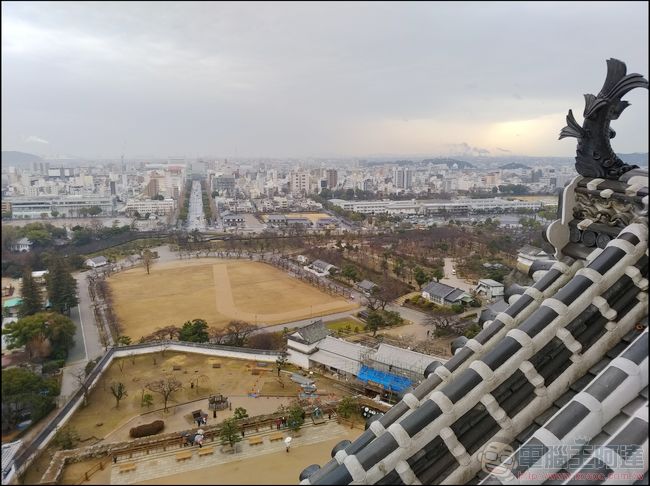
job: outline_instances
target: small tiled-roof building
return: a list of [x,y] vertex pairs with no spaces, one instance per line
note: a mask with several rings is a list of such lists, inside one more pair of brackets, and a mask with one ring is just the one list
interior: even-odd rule
[[470,295],[460,289],[455,288],[445,284],[433,281],[424,286],[422,290],[422,297],[437,304],[444,305],[452,305],[461,302],[468,302],[472,300]]
[[310,265],[303,267],[307,270],[319,276],[324,276],[328,275],[332,272],[338,270],[338,267],[324,261],[320,260],[315,260]]
[[526,245],[519,249],[517,257],[517,268],[522,272],[526,273],[530,267],[535,261],[540,260],[545,260],[549,259],[550,255],[548,253],[541,249],[531,245]]
[[376,284],[371,281],[367,280],[363,280],[359,282],[354,285],[362,292],[367,295],[369,295],[373,290],[374,289],[378,287],[377,284]]
[[491,300],[504,295],[504,290],[504,284],[503,284],[492,279],[479,279],[476,289],[476,293],[484,295],[486,298]]
[[288,335],[287,340],[287,350],[289,362],[306,369],[309,369],[309,356],[316,352],[318,343],[327,337],[330,333],[321,319],[319,319],[308,325],[298,329],[294,332]]
[[33,245],[32,241],[25,237],[19,238],[16,242],[11,245],[11,250],[15,252],[29,252],[31,249]]
[[85,265],[91,268],[96,268],[107,265],[108,264],[108,260],[103,256],[99,256],[91,258],[90,258],[85,261]]

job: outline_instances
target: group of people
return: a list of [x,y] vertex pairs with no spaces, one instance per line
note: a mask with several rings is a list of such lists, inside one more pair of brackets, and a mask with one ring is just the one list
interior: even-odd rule
[[188,446],[199,445],[201,448],[204,440],[203,430],[200,430],[195,434],[186,433],[182,436],[184,440],[183,447]]

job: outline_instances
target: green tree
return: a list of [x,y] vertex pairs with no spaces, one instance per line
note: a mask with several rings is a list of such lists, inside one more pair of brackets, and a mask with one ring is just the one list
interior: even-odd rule
[[395,326],[400,324],[403,323],[403,319],[399,313],[395,311],[384,311],[384,321],[387,326]]
[[59,393],[59,386],[55,378],[44,378],[24,368],[11,368],[2,371],[1,379],[2,414],[1,414],[3,429],[15,426],[26,414],[35,422],[55,408],[56,404],[55,398]]
[[439,283],[440,279],[444,278],[444,272],[441,268],[437,267],[432,272],[431,276],[436,279],[437,283],[438,281]]
[[237,442],[241,441],[240,432],[239,427],[236,422],[234,418],[230,418],[224,420],[221,425],[220,436],[221,441],[222,445],[229,445],[235,451],[234,447]]
[[133,342],[132,341],[131,337],[124,335],[120,335],[117,339],[116,341],[119,347],[120,346],[124,346],[129,345]]
[[51,215],[54,219],[55,218],[60,214],[59,211],[55,210],[53,210],[51,211]]
[[347,264],[343,267],[342,274],[343,276],[348,279],[356,282],[359,278],[358,271],[356,267],[352,265],[348,264]]
[[70,309],[78,304],[77,293],[77,282],[71,274],[68,266],[62,257],[55,256],[49,259],[48,272],[46,279],[46,283],[48,296],[52,310],[62,313],[69,313]]
[[281,370],[287,365],[288,359],[286,351],[283,350],[280,354],[276,360],[276,364],[278,376],[279,378]]
[[[40,312],[20,319],[13,323],[8,324],[1,333],[6,336],[9,349],[25,346],[30,354],[30,358],[37,354],[66,356],[68,350],[74,343],[73,337],[76,331],[76,327],[70,319],[60,314],[53,312]],[[44,345],[48,339],[52,347],[51,352],[46,353]]]
[[18,316],[22,318],[36,313],[42,310],[42,300],[40,288],[32,276],[31,270],[28,267],[23,274],[21,288],[21,295],[22,301],[18,311]]
[[116,408],[119,408],[119,404],[122,399],[128,396],[128,393],[125,385],[121,382],[113,382],[110,387],[111,392],[116,400]]
[[233,416],[235,420],[243,419],[248,417],[247,411],[245,408],[241,407],[236,407],[238,408],[235,408]]
[[451,309],[457,314],[462,313],[464,309],[464,308],[463,304],[459,303],[454,303],[453,305],[452,303]]
[[420,288],[426,283],[429,281],[429,277],[426,273],[422,268],[418,266],[418,267],[415,268],[414,273],[414,277],[416,281],[416,282]]
[[293,432],[297,432],[301,427],[304,423],[305,413],[302,407],[295,401],[288,409],[288,415],[287,422],[289,427]]
[[[10,250],[12,246],[21,238],[21,236],[19,228],[15,226],[3,225],[2,228],[1,234],[2,248],[5,250]],[[4,269],[3,274],[4,276]]]
[[24,236],[31,241],[34,245],[41,246],[47,246],[52,240],[52,236],[47,230],[43,229],[32,229],[24,232]]
[[348,418],[359,411],[359,405],[357,397],[346,396],[342,398],[337,407],[337,414],[344,418]]
[[473,338],[482,330],[482,326],[478,323],[474,323],[468,327],[463,335],[469,339]]
[[54,443],[62,449],[67,450],[75,448],[80,439],[76,429],[70,426],[65,426],[56,432],[54,439],[53,438]]
[[384,320],[381,314],[377,311],[371,311],[368,315],[366,320],[367,324],[367,329],[372,330],[373,332],[373,336],[375,336],[378,329],[384,325]]
[[179,338],[180,341],[197,342],[209,342],[209,336],[207,331],[208,327],[207,322],[202,319],[195,319],[192,321],[188,321],[184,323],[180,331]]
[[88,208],[88,214],[93,217],[98,215],[102,213],[102,211],[101,207],[95,205]]
[[141,407],[145,406],[149,408],[149,407],[153,405],[153,396],[150,394],[143,394],[142,397],[141,403]]

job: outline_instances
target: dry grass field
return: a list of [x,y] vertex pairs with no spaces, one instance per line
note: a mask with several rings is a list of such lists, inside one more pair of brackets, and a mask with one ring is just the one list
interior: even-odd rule
[[113,296],[115,310],[125,334],[136,340],[158,328],[170,325],[180,326],[185,321],[198,318],[205,319],[210,326],[225,326],[230,320],[239,319],[263,326],[277,324],[354,309],[357,305],[339,297],[333,297],[265,263],[237,260],[199,259],[194,261],[178,261],[152,266],[150,276],[140,267],[115,274],[108,279]]

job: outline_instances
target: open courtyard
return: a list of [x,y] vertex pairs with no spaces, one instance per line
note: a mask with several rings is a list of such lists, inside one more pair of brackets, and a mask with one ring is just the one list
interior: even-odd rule
[[[208,413],[208,395],[221,394],[227,396],[233,408],[217,411],[215,419],[211,410],[208,414],[208,425],[215,425],[232,416],[237,407],[244,407],[250,417],[276,412],[281,405],[286,406],[296,399],[301,390],[297,384],[290,380],[290,371],[297,371],[292,365],[278,377],[276,366],[270,362],[263,366],[255,361],[210,356],[193,353],[185,353],[166,351],[116,359],[104,373],[95,387],[89,394],[87,406],[79,408],[70,419],[67,426],[73,428],[80,438],[79,447],[102,443],[112,443],[129,440],[129,431],[132,427],[162,419],[165,423],[164,433],[187,430],[197,426],[192,418],[192,411],[200,409]],[[173,393],[168,403],[168,411],[164,412],[162,396],[146,389],[146,384],[170,373],[182,383],[183,388]],[[39,481],[50,462],[55,449],[51,443],[28,470],[24,479],[24,484],[34,484]],[[346,394],[335,381],[313,374],[319,395],[324,399],[336,399]],[[126,386],[127,395],[116,408],[116,401],[110,389],[111,383],[120,382]],[[65,473],[67,477],[75,476],[84,466],[70,465],[72,469]],[[149,406],[142,406],[143,394],[151,394],[154,402]]]
[[333,297],[268,264],[259,262],[206,258],[202,259],[176,261],[152,266],[149,276],[142,267],[130,269],[111,276],[108,280],[113,297],[114,307],[124,334],[136,340],[151,333],[158,328],[170,325],[181,326],[185,321],[199,318],[207,321],[210,326],[225,327],[230,320],[242,320],[262,326],[278,324],[355,309],[359,305],[338,297]]

